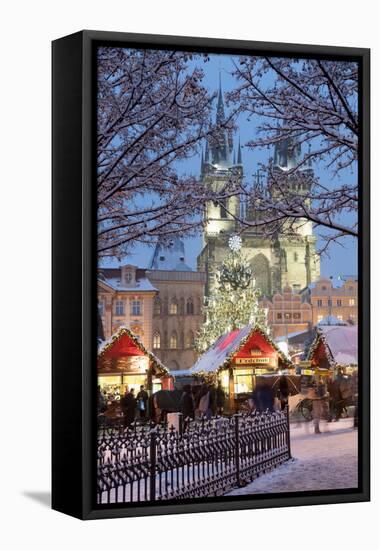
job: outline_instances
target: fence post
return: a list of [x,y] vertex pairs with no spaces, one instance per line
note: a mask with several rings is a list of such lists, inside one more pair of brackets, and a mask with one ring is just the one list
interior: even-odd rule
[[150,432],[150,501],[156,501],[156,428],[153,428]]
[[235,454],[236,476],[236,481],[237,487],[241,487],[240,474],[240,451],[239,430],[239,419],[240,415],[239,414],[235,414],[234,416],[235,420]]
[[291,453],[290,432],[290,428],[289,409],[289,405],[287,404],[285,408],[286,418],[286,441],[288,449],[288,452],[289,458],[292,458]]

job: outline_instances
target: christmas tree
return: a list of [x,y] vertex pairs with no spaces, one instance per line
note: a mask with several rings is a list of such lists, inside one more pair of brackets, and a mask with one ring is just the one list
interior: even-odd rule
[[259,306],[260,291],[256,287],[252,269],[249,263],[241,251],[241,238],[237,236],[232,236],[229,241],[230,252],[221,265],[216,275],[217,286],[212,295],[206,299],[203,311],[206,321],[199,331],[195,343],[195,348],[200,353],[205,352],[221,335],[249,324],[258,324],[267,331],[267,318],[266,311]]

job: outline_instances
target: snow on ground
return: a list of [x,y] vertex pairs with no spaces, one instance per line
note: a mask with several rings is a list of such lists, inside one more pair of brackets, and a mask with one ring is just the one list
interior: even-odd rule
[[358,487],[358,459],[357,430],[352,428],[353,418],[347,418],[337,422],[321,424],[322,434],[314,434],[312,423],[305,423],[291,424],[291,451],[293,458],[270,472],[262,475],[245,487],[233,490],[227,495],[242,495],[264,493],[274,493],[300,491],[351,488]]

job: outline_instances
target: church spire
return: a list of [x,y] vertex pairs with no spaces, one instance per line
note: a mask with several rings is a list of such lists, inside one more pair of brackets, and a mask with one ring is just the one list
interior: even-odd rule
[[223,97],[221,81],[221,70],[219,73],[219,85],[218,96],[217,107],[216,124],[221,124],[225,122],[225,111]]
[[206,141],[205,148],[205,155],[204,159],[205,163],[209,163],[209,146],[208,141]]
[[237,163],[238,165],[242,165],[242,154],[241,147],[240,136],[239,138],[238,152]]

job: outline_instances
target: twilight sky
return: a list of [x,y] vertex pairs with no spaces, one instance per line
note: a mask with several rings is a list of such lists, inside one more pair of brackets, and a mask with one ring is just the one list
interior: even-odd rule
[[[329,249],[329,256],[321,255],[321,272],[322,276],[357,275],[357,246],[356,239],[349,237],[345,237],[343,246],[333,243]],[[243,145],[251,139],[256,130],[257,118],[248,119],[246,115],[241,115],[237,121],[239,129],[234,137],[236,145],[240,136],[242,148],[242,156],[245,178],[251,181],[251,177],[256,171],[260,162],[265,162],[272,153],[266,149],[249,150]],[[209,62],[203,63],[200,59],[193,62],[204,67],[205,76],[203,83],[212,92],[218,90],[219,74],[221,74],[223,92],[229,91],[236,86],[236,81],[231,74],[233,67],[233,61],[239,58],[229,55],[211,54]],[[136,245],[131,254],[122,259],[121,264],[129,263],[146,268],[153,253],[153,248],[145,245]],[[186,262],[191,268],[196,269],[196,259],[201,250],[202,244],[202,239],[200,234],[198,237],[184,239],[186,251]],[[200,146],[196,155],[177,166],[178,173],[200,176],[201,152]],[[325,171],[320,163],[313,163],[315,174],[321,178],[323,182],[329,182],[331,186],[339,179],[331,180],[331,173]],[[350,182],[357,176],[348,170],[342,175],[345,181]],[[102,265],[107,266],[118,265],[118,261],[102,261]]]

